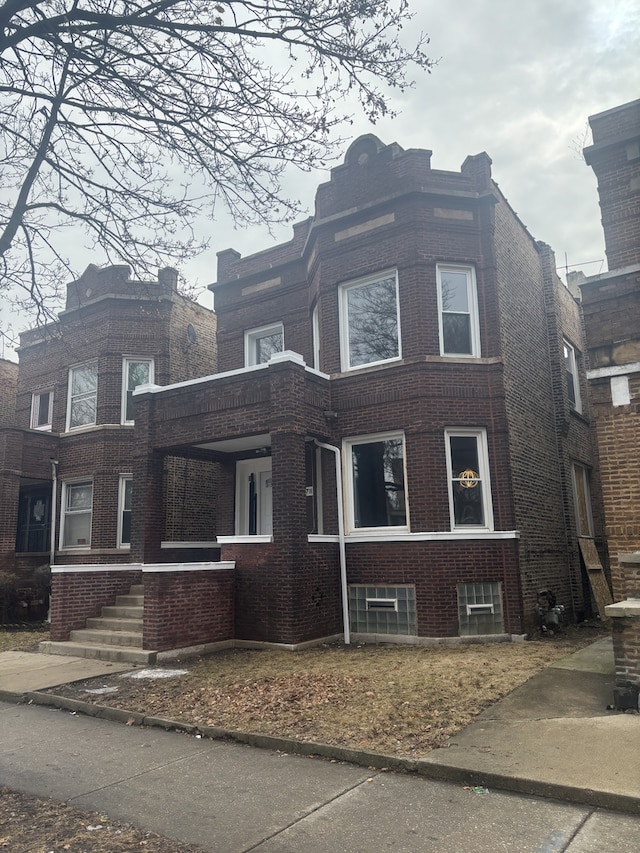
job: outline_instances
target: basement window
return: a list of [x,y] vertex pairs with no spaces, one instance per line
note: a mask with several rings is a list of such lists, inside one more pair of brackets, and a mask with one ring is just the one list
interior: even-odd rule
[[417,632],[415,589],[414,585],[388,586],[349,585],[349,605],[351,630],[355,633],[365,633],[415,636]]
[[504,633],[502,602],[502,584],[498,582],[481,582],[477,583],[462,583],[457,585],[458,611],[459,616],[460,636],[471,636],[497,634]]

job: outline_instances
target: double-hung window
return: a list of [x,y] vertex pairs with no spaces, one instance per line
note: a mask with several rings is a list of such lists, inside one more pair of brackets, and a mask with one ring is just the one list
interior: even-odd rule
[[401,358],[401,346],[397,272],[393,270],[351,283],[342,285],[339,292],[341,365],[344,371],[368,365],[375,365]]
[[345,456],[347,524],[349,530],[395,528],[408,529],[405,481],[405,455],[404,436],[401,432],[364,436],[346,440],[344,444]]
[[569,342],[565,340],[563,344],[565,370],[567,393],[570,407],[574,410],[578,412],[582,411],[578,368],[575,348]]
[[32,394],[32,401],[30,425],[32,429],[45,430],[51,430],[52,422],[53,391],[45,391]]
[[61,538],[61,548],[83,548],[90,547],[91,541],[93,482],[89,481],[63,482],[62,504],[63,510]]
[[451,524],[452,530],[493,530],[492,504],[489,477],[486,431],[482,430],[465,430],[447,430],[445,434],[447,460],[449,479],[449,497]]
[[437,270],[440,337],[440,351],[442,355],[480,357],[480,343],[475,272],[474,268],[470,266],[438,265]]
[[134,422],[134,409],[133,392],[138,386],[154,382],[154,361],[150,358],[127,357],[123,359],[123,371],[121,417],[121,423],[130,424]]
[[119,487],[118,516],[118,525],[117,548],[130,548],[131,538],[132,495],[132,476],[128,474],[120,476]]
[[71,430],[96,424],[97,382],[97,364],[88,364],[71,368],[69,372],[67,419],[67,429]]
[[266,363],[276,354],[284,351],[284,332],[282,322],[250,330],[245,333],[245,366],[249,367]]

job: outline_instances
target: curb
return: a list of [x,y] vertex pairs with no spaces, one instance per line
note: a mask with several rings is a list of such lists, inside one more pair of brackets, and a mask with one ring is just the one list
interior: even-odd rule
[[590,789],[491,772],[482,772],[425,759],[413,759],[327,744],[209,726],[201,726],[124,709],[119,709],[37,691],[20,694],[0,690],[0,700],[20,704],[34,704],[52,707],[106,720],[134,725],[162,728],[191,735],[199,735],[214,740],[224,740],[278,752],[308,756],[315,756],[329,760],[348,763],[380,771],[391,771],[414,774],[436,781],[449,782],[471,787],[481,786],[498,790],[563,801],[640,815],[640,797]]

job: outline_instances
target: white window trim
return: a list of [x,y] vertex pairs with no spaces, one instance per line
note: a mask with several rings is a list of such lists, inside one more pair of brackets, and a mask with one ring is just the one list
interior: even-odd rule
[[[378,535],[382,536],[409,532],[409,524],[410,514],[407,482],[407,465],[405,436],[403,431],[389,432],[356,436],[344,439],[342,444],[343,460],[343,484],[345,511],[345,532],[347,536],[355,534],[365,536]],[[378,527],[355,527],[355,498],[353,478],[352,453],[353,446],[364,444],[374,443],[392,439],[401,439],[403,450],[403,465],[405,512],[406,523],[402,525],[389,525]]]
[[123,514],[125,510],[125,497],[126,483],[134,481],[131,473],[120,474],[119,480],[118,499],[118,512],[117,535],[117,549],[130,550],[131,542],[126,543],[122,542],[123,523]]
[[[468,358],[481,358],[481,353],[477,291],[477,285],[475,267],[471,265],[453,264],[444,264],[437,264],[437,284],[438,316],[440,347],[440,354],[445,357]],[[444,347],[443,314],[441,275],[442,271],[464,272],[467,276],[467,294],[469,307],[470,319],[471,353],[457,353],[445,352]]]
[[[62,481],[61,498],[61,516],[59,534],[59,549],[62,551],[85,551],[90,550],[91,546],[93,521],[93,511],[94,483],[92,478],[79,478],[75,479]],[[64,537],[68,514],[66,505],[68,487],[80,484],[91,484],[91,506],[89,510],[82,511],[90,514],[89,539],[87,543],[79,545],[64,545]]]
[[[44,390],[32,393],[32,399],[30,421],[30,428],[33,429],[43,431],[51,431],[52,427],[52,415],[54,394],[53,390]],[[46,423],[38,425],[34,422],[37,420],[37,413],[39,410],[39,398],[45,394],[49,394],[49,400],[47,420]]]
[[[447,485],[450,515],[450,529],[455,532],[494,531],[493,507],[492,500],[489,464],[487,434],[485,429],[463,429],[451,428],[445,430],[445,448],[448,480]],[[475,437],[478,454],[478,461],[485,523],[481,525],[460,525],[455,523],[455,510],[452,484],[454,475],[452,465],[450,441],[451,437]]]
[[285,349],[284,326],[282,322],[275,323],[260,327],[246,330],[244,334],[244,358],[245,367],[253,367],[259,365],[255,358],[255,343],[260,338],[280,332],[282,339],[282,353]]
[[565,372],[569,372],[567,369],[566,359],[564,355],[564,348],[568,349],[569,357],[569,364],[570,370],[573,380],[575,399],[575,405],[568,399],[570,409],[578,413],[582,413],[582,403],[580,385],[580,380],[578,368],[578,363],[576,355],[576,348],[565,338],[563,341],[563,364]]
[[[399,286],[397,269],[388,269],[359,279],[343,283],[339,288],[339,316],[341,371],[347,371],[359,370],[402,360],[402,340],[400,319]],[[398,341],[398,354],[392,357],[356,365],[350,365],[348,292],[353,289],[380,281],[394,276],[395,284],[396,310],[396,317]]]
[[[66,431],[76,431],[89,428],[97,425],[97,406],[98,384],[98,366],[96,361],[83,363],[70,366],[68,373],[67,408],[66,417]],[[71,427],[72,397],[73,371],[83,369],[94,368],[96,376],[96,385],[95,396],[96,400],[94,420],[92,422]]]
[[134,419],[127,420],[126,415],[128,383],[128,372],[130,363],[147,363],[149,366],[149,378],[146,384],[154,384],[154,358],[147,356],[123,356],[122,371],[121,410],[121,424],[134,424]]
[[312,309],[312,338],[313,360],[313,368],[316,370],[320,370],[320,350],[321,352],[320,340],[319,302],[317,300]]

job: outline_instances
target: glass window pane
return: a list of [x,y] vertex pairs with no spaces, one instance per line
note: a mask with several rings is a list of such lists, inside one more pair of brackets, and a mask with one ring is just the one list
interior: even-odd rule
[[352,464],[354,503],[354,526],[358,527],[405,526],[406,521],[403,451],[403,441],[399,438],[352,446]]
[[140,385],[149,383],[149,369],[150,365],[148,361],[144,361],[140,362],[128,362],[128,383],[127,390],[134,390]]
[[95,424],[96,415],[96,401],[94,396],[86,398],[72,401],[70,417],[70,428],[85,425]]
[[353,367],[399,357],[399,343],[395,276],[383,280],[348,288],[347,293],[348,334],[349,340],[349,366]]
[[41,426],[49,423],[49,411],[50,393],[44,393],[39,395],[38,399],[37,414],[37,425]]
[[81,484],[69,485],[67,488],[67,509],[72,511],[75,510],[90,509],[92,501],[92,484]]
[[469,312],[468,287],[468,280],[466,272],[441,270],[441,288],[442,310],[446,312],[448,311],[461,312]]
[[267,363],[274,355],[283,351],[282,331],[278,331],[271,334],[264,335],[256,338],[255,345],[255,354],[256,364],[260,364]]
[[95,391],[97,387],[97,377],[94,367],[82,367],[73,369],[72,374],[72,396],[89,393]]
[[64,534],[63,545],[68,547],[80,545],[90,545],[91,513],[82,512],[84,513],[70,514],[66,516],[64,526]]
[[443,349],[445,353],[458,354],[472,354],[471,331],[471,319],[469,315],[465,314],[448,314],[444,313],[442,318],[443,332]]
[[452,483],[455,525],[484,526],[485,522],[482,491],[482,484],[478,457],[477,438],[473,436],[451,436],[450,445],[452,472]]

